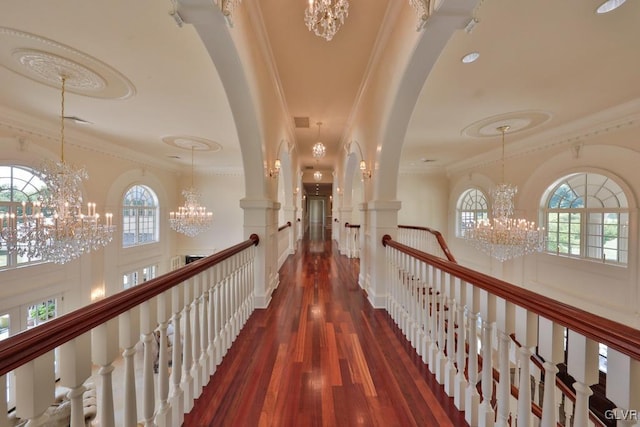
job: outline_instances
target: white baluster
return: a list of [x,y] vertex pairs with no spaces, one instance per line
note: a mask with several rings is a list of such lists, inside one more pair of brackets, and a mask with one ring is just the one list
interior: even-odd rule
[[171,381],[173,389],[171,404],[172,408],[172,421],[174,426],[182,425],[184,418],[184,392],[181,386],[181,379],[183,367],[183,359],[182,355],[183,349],[183,338],[181,320],[182,315],[181,313],[184,306],[184,283],[171,288],[172,300],[173,343],[172,354],[172,366]]
[[618,426],[630,426],[638,423],[640,406],[640,361],[633,359],[626,355],[617,351],[612,348],[607,348],[607,397],[617,405],[616,417]]
[[134,356],[136,353],[135,345],[139,342],[140,336],[139,309],[135,308],[120,315],[118,319],[119,325],[119,338],[120,346],[124,349],[122,354],[124,365],[123,392],[124,406],[122,423],[124,427],[135,427],[137,424],[137,402],[136,393]]
[[447,274],[443,284],[443,289],[445,296],[447,308],[444,312],[446,316],[446,326],[445,331],[446,336],[445,343],[446,348],[443,380],[445,392],[448,396],[453,397],[455,385],[455,377],[457,373],[455,366],[455,336],[454,332],[455,326],[456,309],[455,290],[455,283],[457,279],[452,276]]
[[167,333],[169,320],[171,316],[171,309],[170,292],[168,291],[161,294],[157,297],[157,315],[159,327],[159,332],[158,365],[157,369],[158,373],[158,395],[159,407],[155,417],[155,423],[160,427],[170,427],[172,422],[172,417],[171,408],[168,401],[169,385],[168,358],[168,338]]
[[433,266],[430,266],[430,275],[431,279],[430,288],[431,292],[430,299],[429,328],[429,334],[431,340],[429,350],[429,368],[431,373],[436,374],[437,370],[437,363],[438,345],[437,340],[438,326],[437,319],[438,301],[439,299],[437,282],[438,272]]
[[118,326],[117,319],[113,319],[96,327],[92,331],[92,352],[93,362],[100,366],[98,372],[101,377],[101,385],[99,390],[97,390],[98,398],[98,411],[99,425],[102,427],[115,427],[112,375],[114,368],[112,363],[118,355],[119,350],[118,339]]
[[54,399],[54,386],[55,382],[54,369],[54,351],[49,351],[43,355],[22,365],[15,370],[16,384],[16,415],[20,418],[29,420],[26,426],[39,426],[43,421],[44,413]]
[[493,396],[493,358],[492,326],[496,320],[496,297],[486,291],[480,290],[480,304],[482,320],[482,333],[481,338],[482,344],[481,348],[482,354],[482,402],[479,409],[480,416],[479,423],[480,427],[493,427],[495,423],[495,412],[491,404]]
[[511,414],[511,372],[510,355],[511,341],[510,334],[515,331],[515,306],[511,303],[502,298],[496,297],[496,325],[498,341],[498,357],[499,381],[496,394],[497,406],[497,412],[496,425],[499,427],[507,427],[509,424],[509,418]]
[[468,359],[468,385],[466,393],[465,412],[465,420],[472,426],[478,425],[479,419],[479,413],[480,395],[477,389],[478,377],[478,330],[477,332],[478,317],[481,307],[480,291],[471,284],[467,284],[466,296],[468,311],[467,317],[468,319],[468,328],[469,332],[467,341],[469,350]]
[[183,321],[184,325],[183,348],[183,362],[182,381],[181,385],[184,395],[183,401],[185,413],[189,413],[193,407],[194,399],[194,382],[191,371],[193,361],[192,352],[192,337],[191,328],[192,322],[191,313],[191,309],[193,298],[193,277],[183,285],[184,297],[184,302]]
[[521,346],[518,351],[520,369],[517,418],[518,427],[531,426],[532,417],[531,406],[531,387],[530,366],[531,348],[537,345],[538,331],[538,320],[536,315],[521,307],[516,307],[516,338],[519,342]]
[[439,296],[438,299],[438,322],[437,333],[438,351],[436,359],[437,368],[436,369],[436,379],[440,384],[444,384],[444,376],[447,359],[445,352],[446,340],[445,342],[446,332],[445,320],[446,316],[445,308],[448,304],[446,289],[447,275],[444,271],[440,271],[440,277],[438,291]]
[[194,384],[194,398],[197,398],[201,394],[203,385],[200,370],[199,360],[200,356],[200,348],[201,310],[201,289],[202,273],[200,273],[192,280],[191,284],[193,288],[192,315],[191,313],[192,325],[192,354],[193,360],[191,364],[191,374]]
[[145,301],[140,304],[140,324],[143,346],[143,393],[142,414],[145,427],[155,427],[154,416],[155,407],[154,384],[154,371],[153,371],[155,355],[154,351],[159,351],[158,345],[155,338],[154,331],[156,323],[155,314],[156,298]]
[[222,272],[222,266],[218,263],[215,267],[215,281],[213,291],[213,301],[214,345],[214,364],[216,367],[221,363],[222,357],[221,326],[222,318],[221,319],[222,311],[221,290],[223,279]]
[[588,399],[592,392],[589,385],[599,382],[599,347],[597,342],[587,338],[576,332],[569,330],[567,344],[567,371],[575,380],[573,386],[576,392],[576,396],[574,422],[574,426],[586,426],[589,419],[589,408]]
[[460,411],[464,411],[466,402],[466,392],[468,384],[465,374],[466,348],[466,334],[465,307],[467,284],[461,280],[456,282],[455,297],[459,302],[457,306],[457,356],[456,360],[457,372],[454,385],[454,404]]
[[200,300],[201,298],[201,309],[200,348],[199,370],[200,374],[200,382],[202,386],[207,385],[209,378],[208,355],[208,340],[209,334],[208,330],[209,322],[208,313],[209,301],[208,297],[209,293],[209,271],[204,271],[202,274],[202,280],[201,284],[202,286]]
[[557,427],[557,422],[558,407],[556,404],[556,375],[558,372],[557,363],[564,362],[564,328],[560,325],[543,317],[539,317],[539,326],[538,352],[544,360],[543,366],[545,371],[544,378],[544,387],[542,409],[541,427]]
[[61,385],[70,388],[68,395],[71,405],[71,412],[70,423],[71,427],[80,427],[85,425],[83,398],[83,394],[85,390],[84,383],[91,375],[91,338],[90,333],[86,333],[78,337],[67,342],[60,347],[59,357],[60,379]]
[[216,340],[215,301],[215,297],[217,273],[217,265],[210,270],[209,281],[207,310],[208,316],[208,344],[207,348],[208,366],[209,367],[208,374],[210,376],[214,374],[216,370]]
[[428,332],[428,323],[429,301],[428,295],[429,291],[427,271],[427,264],[423,262],[420,262],[420,276],[421,280],[420,297],[420,303],[419,307],[420,315],[420,333],[421,337],[420,342],[420,355],[424,364],[428,364],[428,350],[430,343]]

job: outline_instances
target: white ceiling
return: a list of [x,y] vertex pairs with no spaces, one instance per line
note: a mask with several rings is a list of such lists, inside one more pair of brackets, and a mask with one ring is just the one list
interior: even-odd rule
[[[598,17],[594,12],[601,0],[482,0],[476,11],[477,25],[470,34],[460,31],[450,40],[422,89],[406,135],[401,162],[402,169],[446,168],[498,146],[499,137],[487,138],[468,136],[470,127],[481,121],[491,123],[506,119],[515,124],[537,123],[536,128],[515,133],[508,142],[563,125],[579,118],[640,98],[639,72],[640,68],[640,0],[629,0],[618,10]],[[91,59],[105,64],[130,84],[134,91],[125,99],[106,99],[70,93],[66,100],[66,115],[77,116],[94,124],[82,127],[69,123],[69,133],[80,132],[113,141],[116,146],[104,149],[133,150],[152,162],[175,168],[190,164],[189,152],[162,142],[165,137],[192,137],[218,143],[221,149],[198,154],[195,167],[240,170],[242,165],[238,140],[226,96],[215,69],[194,29],[187,25],[178,27],[168,12],[172,6],[169,0],[114,0],[99,2],[80,0],[3,0],[0,22],[0,59],[6,67],[0,67],[0,123],[27,118],[55,130],[60,113],[60,91],[10,70],[4,61],[15,61],[15,50],[26,47],[48,51],[53,40],[57,50],[69,47]],[[295,142],[303,164],[325,169],[332,169],[360,87],[364,84],[378,33],[381,29],[391,0],[351,0],[349,18],[330,43],[310,33],[302,21],[306,0],[243,0],[239,7],[259,7],[290,117],[309,117],[311,128],[295,130]],[[321,138],[329,148],[328,156],[316,165],[310,155],[310,147],[317,138],[317,121],[323,122]],[[482,54],[474,64],[462,64],[459,58],[473,49]],[[2,135],[11,134],[10,126],[0,127]],[[490,132],[493,124],[480,132]],[[424,164],[420,159],[435,160]]]

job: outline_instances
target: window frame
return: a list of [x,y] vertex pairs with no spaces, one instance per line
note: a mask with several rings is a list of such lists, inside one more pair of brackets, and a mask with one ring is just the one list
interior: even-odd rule
[[[462,238],[464,237],[465,232],[469,227],[464,224],[481,220],[489,220],[489,210],[490,208],[489,199],[484,191],[476,187],[471,187],[462,191],[456,204],[456,236]],[[472,215],[473,219],[468,219],[464,222],[463,215],[468,213]],[[481,200],[483,200],[485,205],[485,209],[477,209],[479,202],[481,205]],[[472,209],[465,209],[468,207],[472,207]],[[463,206],[466,202],[467,206]]]
[[[123,195],[122,200],[121,221],[122,219],[122,248],[130,248],[160,242],[159,212],[160,212],[159,200],[156,193],[149,186],[142,184],[133,184],[127,188]],[[128,204],[129,194],[133,191],[140,191],[148,196],[143,200],[139,197],[134,200],[141,200],[141,204]],[[151,218],[150,224],[145,224],[144,231],[147,233],[141,233],[141,218]],[[150,238],[141,240],[140,237],[143,234],[149,234]],[[134,211],[136,215],[125,215],[125,211]],[[147,200],[152,200],[152,204],[146,204]],[[127,237],[128,233],[132,235],[132,239]],[[140,211],[145,211],[141,217]],[[135,225],[132,231],[131,224]],[[129,218],[134,218],[133,223]]]
[[[631,219],[631,210],[629,204],[629,192],[620,179],[602,171],[580,170],[562,176],[547,187],[540,201],[540,216],[546,230],[545,254],[595,262],[624,267],[628,267],[630,246],[628,233]],[[614,239],[607,239],[607,230],[618,229]],[[616,248],[606,247],[609,240],[617,240]],[[615,200],[617,206],[605,207],[607,200]],[[560,250],[560,241],[566,241],[566,249]],[[613,222],[607,222],[608,215],[615,217]],[[561,231],[561,224],[565,224],[565,231]],[[552,216],[556,216],[556,221],[551,221]],[[566,216],[566,220],[561,220],[562,215]],[[614,257],[606,257],[613,252]],[[598,197],[599,193],[606,197]],[[563,234],[567,238],[561,240]],[[578,186],[571,184],[578,182]]]

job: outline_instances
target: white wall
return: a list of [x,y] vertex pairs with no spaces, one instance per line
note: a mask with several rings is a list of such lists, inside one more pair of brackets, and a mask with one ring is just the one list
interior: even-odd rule
[[447,225],[447,210],[449,186],[447,177],[442,173],[415,174],[407,173],[401,173],[398,178],[398,187],[397,192],[398,198],[401,202],[401,208],[398,214],[398,224],[427,227],[446,233]]

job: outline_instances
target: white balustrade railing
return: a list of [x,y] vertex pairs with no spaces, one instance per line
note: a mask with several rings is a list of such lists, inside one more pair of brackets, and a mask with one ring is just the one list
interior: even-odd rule
[[[407,246],[385,236],[382,243],[386,246],[388,297],[386,309],[438,381],[471,426],[533,426],[554,427],[558,425],[575,426],[600,426],[609,420],[617,420],[618,425],[637,425],[640,407],[640,331],[581,310]],[[606,398],[617,405],[617,410],[605,409],[602,422],[590,412],[589,401],[593,385],[599,383],[599,342],[608,346]],[[574,393],[557,378],[558,367],[566,364],[566,372],[572,377]]]
[[440,232],[427,227],[412,226],[404,225],[398,225],[398,231],[396,240],[400,243],[426,253],[445,259],[456,262]]
[[345,253],[348,258],[360,258],[360,225],[356,225],[345,223],[345,232],[346,236],[345,240],[346,248]]
[[[179,426],[215,370],[254,309],[254,245],[258,245],[258,237],[253,235],[250,240],[80,309],[0,342],[0,427],[10,426],[26,421],[28,426],[53,425],[54,417],[61,425],[84,426],[86,421],[96,416],[101,427],[138,425],[166,427]],[[15,410],[7,414],[6,377],[12,370],[16,375]],[[60,380],[56,383],[55,364],[59,367]],[[99,368],[92,375],[92,365]]]

